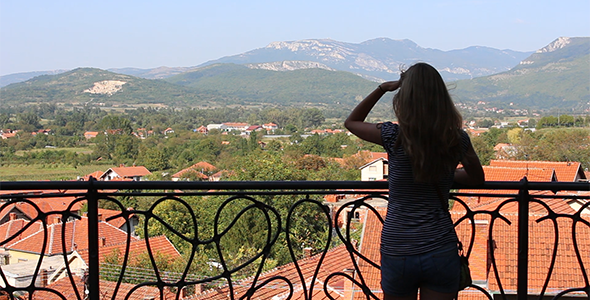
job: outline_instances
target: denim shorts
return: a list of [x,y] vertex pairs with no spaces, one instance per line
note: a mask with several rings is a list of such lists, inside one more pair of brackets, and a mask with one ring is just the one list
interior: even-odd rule
[[416,294],[419,288],[426,288],[436,292],[445,293],[454,293],[458,292],[460,272],[460,260],[456,244],[450,244],[440,249],[419,255],[403,256],[392,256],[381,253],[381,284],[383,292],[388,295],[400,297]]

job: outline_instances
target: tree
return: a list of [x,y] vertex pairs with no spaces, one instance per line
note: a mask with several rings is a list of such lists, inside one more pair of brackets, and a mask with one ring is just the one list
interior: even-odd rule
[[319,109],[315,108],[311,108],[303,111],[300,117],[301,124],[303,128],[313,127],[317,127],[321,125],[325,120],[325,118],[323,114]]
[[507,137],[510,144],[516,144],[519,142],[523,132],[522,128],[518,127],[510,129],[507,132]]
[[106,131],[121,131],[121,134],[125,134],[128,135],[132,133],[133,129],[130,120],[126,118],[118,116],[112,115],[107,115],[100,121],[98,125],[101,130]]
[[168,158],[164,153],[164,152],[154,147],[146,147],[142,145],[139,148],[139,152],[137,158],[137,164],[145,166],[148,170],[163,170],[168,168]]
[[25,113],[17,114],[17,123],[20,127],[20,129],[31,132],[32,131],[36,131],[36,129],[38,129],[42,128],[41,124],[40,123],[40,119],[35,113],[29,112],[30,113]]
[[483,119],[477,123],[478,127],[483,128],[489,128],[494,125],[494,121],[490,119]]
[[0,113],[0,128],[5,128],[5,127],[10,121],[10,116],[8,114],[4,113]]

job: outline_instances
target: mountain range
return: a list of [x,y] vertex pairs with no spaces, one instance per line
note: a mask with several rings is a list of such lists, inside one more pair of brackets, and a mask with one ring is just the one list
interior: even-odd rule
[[[534,53],[478,47],[447,51],[423,48],[408,40],[374,39],[358,44],[347,43],[330,40],[308,40],[271,43],[266,47],[210,61],[198,66],[173,68],[165,67],[150,69],[124,68],[106,70],[83,68],[60,73],[52,70],[50,75],[38,75],[44,72],[12,74],[0,77],[1,84],[17,81],[0,89],[0,102],[17,105],[28,102],[75,103],[95,102],[116,104],[158,103],[171,106],[221,106],[229,104],[254,104],[258,103],[294,105],[314,104],[319,105],[355,105],[378,82],[397,78],[400,70],[420,60],[435,65],[447,81],[455,81],[454,96],[462,102],[482,102],[546,109],[557,105],[575,109],[587,109],[589,100],[590,56],[590,38],[572,38],[562,37]],[[27,80],[27,75],[38,76]]]
[[586,37],[571,38],[561,37],[545,47],[538,50],[509,71],[470,80],[461,80],[456,82],[455,96],[460,100],[481,101],[493,103],[516,104],[521,107],[548,109],[552,108],[569,109],[576,113],[590,113],[590,38]]

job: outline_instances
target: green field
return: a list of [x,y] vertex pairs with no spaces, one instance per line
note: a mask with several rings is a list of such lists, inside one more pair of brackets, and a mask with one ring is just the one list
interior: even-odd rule
[[76,180],[79,175],[81,177],[92,173],[96,171],[107,171],[112,165],[99,164],[78,166],[75,168],[68,164],[54,163],[56,164],[3,164],[0,168],[0,181],[28,181],[49,180],[53,181],[58,180]]
[[61,150],[74,152],[80,154],[88,154],[92,153],[92,149],[91,149],[87,147],[68,147],[64,148],[45,148],[39,149],[23,150],[19,150],[15,152],[15,155],[19,156],[23,156],[25,152],[38,152],[50,150]]

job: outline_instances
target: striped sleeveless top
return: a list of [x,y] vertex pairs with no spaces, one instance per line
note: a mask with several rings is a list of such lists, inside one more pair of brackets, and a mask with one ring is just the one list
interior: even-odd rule
[[[421,254],[436,250],[458,240],[452,221],[442,207],[440,198],[434,184],[414,182],[411,162],[401,147],[394,148],[399,131],[399,125],[388,122],[382,124],[381,133],[383,145],[388,154],[388,163],[389,173],[388,177],[389,193],[389,198],[386,216],[382,230],[381,243],[381,252],[388,255],[412,255]],[[449,191],[454,179],[454,171],[448,174],[437,183],[444,199],[448,199]],[[462,139],[461,151],[463,156],[471,142],[466,132],[461,131]]]

